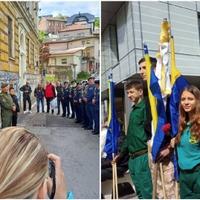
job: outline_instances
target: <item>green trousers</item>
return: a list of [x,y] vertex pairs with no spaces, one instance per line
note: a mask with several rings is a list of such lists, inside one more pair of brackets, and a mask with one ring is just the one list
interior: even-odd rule
[[179,178],[180,184],[180,195],[181,199],[200,199],[200,169],[197,169],[199,170],[190,173],[186,173],[182,171],[180,171],[180,180]]
[[131,177],[136,189],[136,192],[138,196],[138,198],[143,199],[151,199],[152,197],[152,182],[151,175],[148,163],[148,157],[147,152],[146,154],[139,156],[133,159],[131,157],[128,164]]

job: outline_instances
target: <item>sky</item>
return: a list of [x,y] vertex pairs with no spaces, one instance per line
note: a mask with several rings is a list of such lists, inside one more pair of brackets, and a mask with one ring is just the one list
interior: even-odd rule
[[69,17],[73,15],[73,14],[84,13],[88,13],[92,14],[96,17],[99,17],[100,15],[100,5],[99,1],[60,1],[50,0],[52,1],[46,0],[40,0],[39,3],[39,8],[41,9],[39,12],[39,16],[44,15],[52,14],[53,16],[57,16],[59,13],[63,15],[69,16]]

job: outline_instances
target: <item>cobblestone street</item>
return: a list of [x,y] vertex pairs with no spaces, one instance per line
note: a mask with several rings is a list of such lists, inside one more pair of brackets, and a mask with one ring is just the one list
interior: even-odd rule
[[99,137],[93,135],[88,131],[84,130],[79,124],[75,124],[73,119],[64,118],[60,116],[43,113],[34,113],[30,114],[19,114],[18,126],[23,126],[30,130],[38,136],[46,146],[49,152],[55,153],[61,157],[65,175],[67,182],[67,190],[74,192],[74,196],[77,200],[79,198],[86,199],[95,199],[99,198],[99,144],[98,146]]

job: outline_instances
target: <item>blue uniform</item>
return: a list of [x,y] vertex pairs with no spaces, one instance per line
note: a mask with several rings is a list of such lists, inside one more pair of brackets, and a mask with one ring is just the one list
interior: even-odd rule
[[69,97],[70,91],[69,87],[65,87],[63,88],[62,103],[63,112],[62,116],[65,117],[66,115],[66,109],[67,111],[67,117],[71,116],[70,115],[69,100],[70,100]]
[[92,100],[94,97],[94,95],[95,85],[88,85],[88,87],[86,93],[87,102],[86,106],[86,110],[89,121],[88,129],[93,129],[94,113],[94,105],[92,104]]
[[57,97],[57,101],[58,113],[57,113],[59,116],[60,112],[60,104],[61,102],[63,108],[62,95],[63,97],[63,89],[62,85],[58,85],[57,87],[56,85]]
[[97,88],[95,87],[94,95],[94,99],[95,103],[94,104],[94,121],[95,125],[94,130],[94,134],[99,134],[99,122],[100,124],[99,119],[99,113],[100,115],[99,110],[99,88]]
[[85,85],[83,89],[82,102],[82,111],[83,109],[82,116],[83,128],[87,128],[89,124],[89,121],[87,113],[87,108],[86,110],[87,104],[84,100],[85,97],[86,99],[86,93],[88,85]]
[[76,115],[76,123],[80,123],[82,120],[82,102],[81,104],[82,98],[82,90],[80,89],[76,89],[76,92],[74,98],[74,104]]
[[70,118],[74,118],[75,117],[74,102],[75,89],[77,88],[73,87],[70,87],[69,94],[69,100],[71,108],[72,113]]

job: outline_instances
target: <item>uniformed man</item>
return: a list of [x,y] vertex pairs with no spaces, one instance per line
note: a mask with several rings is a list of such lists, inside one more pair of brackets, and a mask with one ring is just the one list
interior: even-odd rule
[[0,100],[1,110],[1,118],[2,128],[8,127],[12,125],[12,119],[13,111],[16,111],[16,107],[13,102],[12,97],[8,93],[9,87],[7,83],[2,83],[1,86]]
[[82,91],[82,85],[81,83],[77,83],[76,92],[74,98],[74,102],[76,115],[76,119],[75,123],[81,123],[82,119],[82,94],[83,96]]
[[85,103],[86,101],[86,112],[89,120],[89,124],[88,127],[84,128],[87,130],[91,130],[93,129],[94,113],[93,115],[94,111],[94,107],[92,103],[92,99],[94,98],[94,91],[95,87],[94,82],[94,77],[89,77],[88,80],[88,85],[85,98],[84,99]]
[[62,97],[62,104],[63,112],[62,117],[66,117],[66,108],[67,110],[67,117],[71,116],[70,115],[69,99],[69,95],[70,91],[69,84],[68,82],[64,82],[63,92]]
[[82,122],[83,126],[81,127],[86,128],[87,128],[89,124],[89,120],[87,115],[86,106],[87,105],[85,101],[84,100],[86,97],[86,95],[88,85],[86,80],[84,83],[83,81],[83,88],[82,103],[82,110],[83,108],[82,117]]
[[71,109],[72,113],[70,119],[76,118],[75,117],[74,102],[74,96],[76,89],[76,81],[74,80],[75,81],[71,81],[70,89],[69,98]]
[[62,104],[63,89],[63,88],[60,82],[58,80],[56,83],[57,100],[57,104],[58,110],[57,115],[60,115],[60,102]]
[[100,115],[99,110],[99,80],[95,80],[95,86],[94,97],[92,101],[94,105],[94,122],[95,126],[94,127],[94,131],[92,131],[92,134],[99,134],[99,122],[100,124],[99,119],[99,113]]

